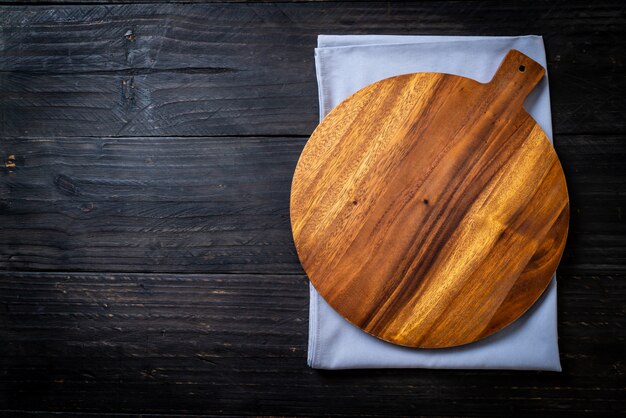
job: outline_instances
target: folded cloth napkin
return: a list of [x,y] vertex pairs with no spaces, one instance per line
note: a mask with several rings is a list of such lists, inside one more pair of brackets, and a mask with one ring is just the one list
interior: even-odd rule
[[[556,278],[552,282],[538,301],[523,316],[501,331],[480,341],[459,347],[440,349],[418,349],[399,346],[377,339],[351,324],[332,309],[310,284],[310,305],[308,363],[310,367],[324,369],[373,368],[509,369],[561,371],[558,346],[556,303]],[[481,82],[489,81],[509,49],[517,49],[545,67],[547,62],[541,36],[498,37],[398,36],[323,36],[318,37],[318,46],[315,53],[321,119],[334,107],[354,92],[376,81],[400,74],[418,72],[434,72],[447,73],[471,78]],[[552,129],[547,75],[528,97],[524,106],[552,141]]]

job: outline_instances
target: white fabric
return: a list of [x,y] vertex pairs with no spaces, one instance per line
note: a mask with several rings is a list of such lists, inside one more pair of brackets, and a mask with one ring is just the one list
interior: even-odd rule
[[[416,349],[398,346],[378,339],[353,326],[332,309],[310,285],[310,307],[308,363],[312,368],[331,369],[364,368],[427,368],[561,370],[557,340],[556,281],[554,277],[547,290],[526,314],[501,331],[478,342],[459,347],[443,349]],[[415,72],[441,72],[468,77],[481,82],[489,81],[509,49],[517,49],[546,67],[543,39],[538,36],[501,37],[394,36],[332,36],[320,35],[315,53],[321,119],[334,107],[351,94],[376,81],[396,75]],[[552,141],[552,129],[547,75],[525,101],[525,107]]]

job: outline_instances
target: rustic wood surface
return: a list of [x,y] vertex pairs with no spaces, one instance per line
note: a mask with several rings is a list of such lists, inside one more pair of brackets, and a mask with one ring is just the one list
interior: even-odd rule
[[312,134],[299,159],[292,182],[290,212],[295,245],[304,270],[322,297],[344,318],[374,336],[399,345],[426,348],[441,348],[467,344],[482,339],[506,327],[530,308],[550,282],[560,260],[567,238],[569,207],[566,182],[559,160],[547,136],[523,107],[523,101],[545,75],[543,67],[519,51],[510,50],[488,84],[449,74],[421,73],[397,76],[376,82],[351,95],[328,114]]
[[[502,1],[397,3],[312,2],[252,4],[110,4],[72,0],[70,5],[7,5],[0,8],[0,409],[5,416],[73,416],[299,415],[562,416],[618,416],[625,408],[626,225],[625,221],[626,147],[625,7],[621,1],[579,2],[537,1],[521,5]],[[571,202],[570,234],[559,270],[559,339],[563,373],[430,370],[313,371],[306,367],[308,283],[299,265],[289,226],[289,189],[296,162],[317,121],[317,97],[312,51],[317,33],[479,34],[488,35],[542,34],[546,43],[556,148],[566,175]]]

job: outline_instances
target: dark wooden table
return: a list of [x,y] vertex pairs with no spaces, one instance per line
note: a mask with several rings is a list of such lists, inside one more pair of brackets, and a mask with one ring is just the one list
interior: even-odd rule
[[[75,0],[0,7],[0,407],[7,416],[61,414],[70,416],[143,414],[149,416],[232,414],[297,415],[486,415],[606,416],[624,413],[626,392],[626,70],[626,10],[622,1],[581,2],[534,1],[523,5],[498,1],[467,2],[445,1],[407,4],[338,2],[159,4]],[[571,233],[559,272],[559,329],[563,372],[403,370],[319,372],[306,367],[308,288],[290,236],[288,204],[290,183],[297,158],[317,121],[317,97],[313,55],[317,33],[469,34],[542,34],[547,47],[556,148],[566,171],[572,206]]]

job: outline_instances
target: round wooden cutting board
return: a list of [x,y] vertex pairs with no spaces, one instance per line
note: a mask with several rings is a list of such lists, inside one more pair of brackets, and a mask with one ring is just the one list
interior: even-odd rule
[[547,287],[561,257],[568,232],[569,206],[564,174],[556,154],[544,132],[523,108],[523,101],[544,75],[543,67],[518,51],[510,50],[491,82],[483,84],[463,77],[436,73],[415,73],[385,79],[360,90],[336,107],[320,124],[308,142],[297,165],[291,190],[291,225],[298,254],[305,271],[320,294],[344,318],[374,336],[399,345],[428,348],[449,347],[473,342],[501,330],[529,309]]

